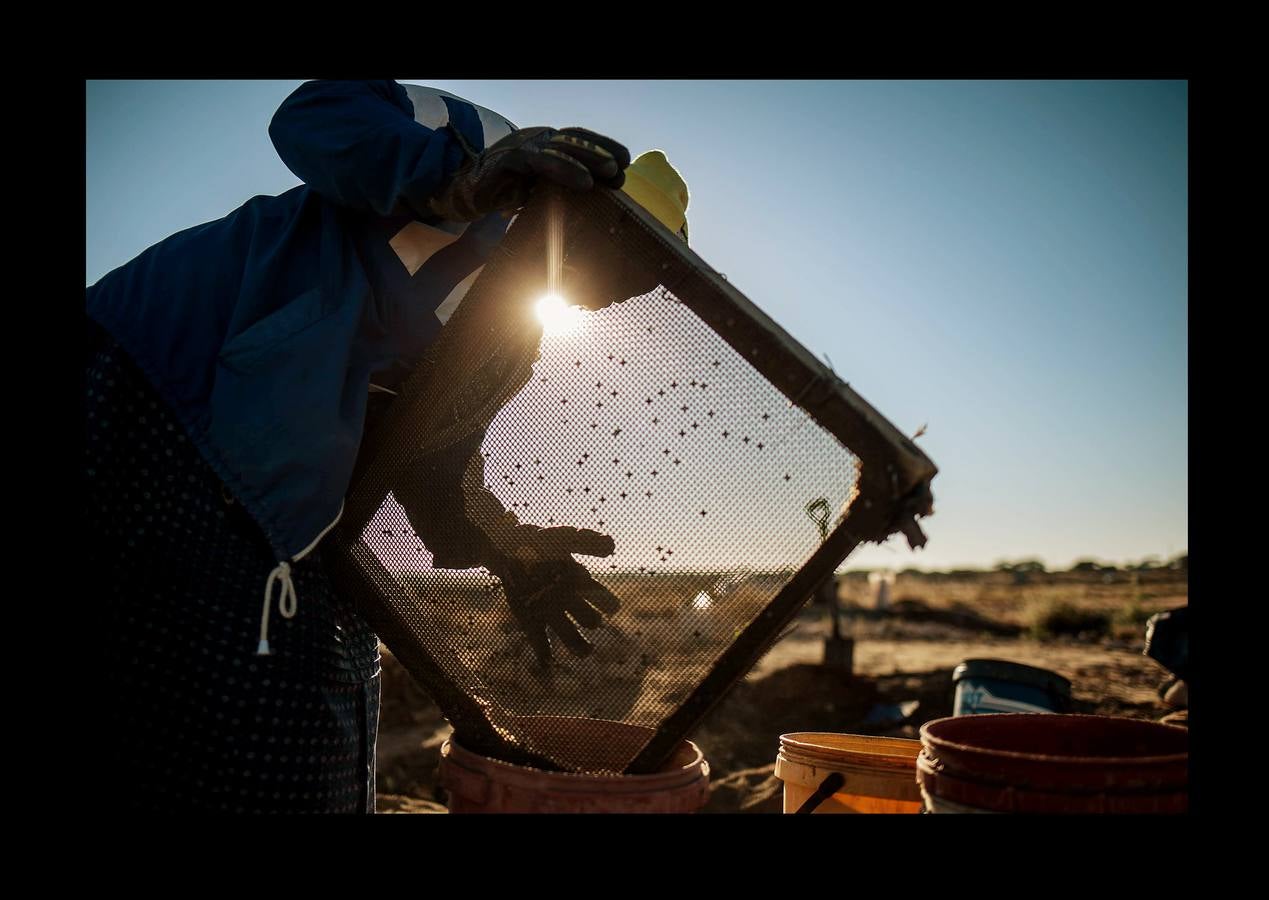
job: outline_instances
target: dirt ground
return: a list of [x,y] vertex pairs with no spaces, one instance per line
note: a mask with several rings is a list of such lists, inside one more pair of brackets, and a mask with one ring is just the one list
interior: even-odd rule
[[[957,576],[899,575],[887,610],[875,610],[867,580],[846,575],[839,583],[845,633],[855,640],[853,669],[849,674],[823,665],[825,638],[830,634],[826,606],[809,605],[799,614],[795,629],[776,645],[691,734],[711,766],[711,796],[704,812],[780,813],[783,787],[772,772],[781,734],[796,731],[827,731],[915,738],[922,723],[951,714],[954,695],[952,669],[965,658],[997,658],[1048,668],[1071,680],[1074,712],[1158,720],[1168,712],[1158,693],[1169,673],[1143,653],[1147,615],[1187,604],[1188,586],[1184,571],[1140,573],[1065,573],[1022,576],[996,572]],[[435,778],[440,749],[451,729],[433,703],[385,650],[382,706],[377,760],[380,813],[445,813]],[[1058,604],[1105,617],[1105,626],[1092,633],[1056,635],[1039,626]]]

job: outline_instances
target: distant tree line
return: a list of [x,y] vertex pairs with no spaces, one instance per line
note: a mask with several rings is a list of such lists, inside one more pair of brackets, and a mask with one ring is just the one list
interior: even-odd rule
[[[898,572],[899,576],[920,577],[968,578],[980,576],[989,570],[1011,575],[1020,580],[1024,580],[1032,575],[1069,573],[1123,573],[1165,570],[1188,572],[1188,553],[1183,553],[1165,561],[1154,555],[1138,561],[1118,565],[1090,559],[1079,560],[1066,570],[1059,569],[1049,570],[1041,560],[1033,558],[999,562],[990,569],[961,569],[942,571],[927,571],[915,568],[906,568]],[[854,569],[841,574],[847,578],[866,578],[872,569]]]

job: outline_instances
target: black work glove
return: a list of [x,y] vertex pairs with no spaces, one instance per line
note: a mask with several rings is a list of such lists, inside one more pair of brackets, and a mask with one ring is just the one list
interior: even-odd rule
[[598,310],[619,302],[654,291],[661,282],[662,272],[652,269],[637,256],[626,252],[621,242],[592,230],[577,236],[570,245],[568,257],[563,261],[559,281],[559,293],[569,305],[575,305],[590,310]]
[[470,160],[444,183],[430,201],[431,211],[445,219],[455,221],[473,221],[493,212],[514,210],[524,206],[538,178],[546,178],[573,190],[588,190],[598,183],[611,188],[619,188],[624,182],[624,170],[630,163],[629,151],[616,141],[582,128],[531,127],[514,131],[477,155],[454,129]]
[[501,548],[487,555],[485,565],[502,583],[513,617],[528,639],[540,664],[544,666],[549,662],[551,650],[548,629],[575,655],[584,656],[594,649],[577,627],[597,628],[621,607],[619,599],[592,578],[587,570],[572,558],[571,553],[602,557],[610,556],[615,547],[611,537],[591,530],[566,527],[543,528],[522,524],[511,529],[510,539],[500,537]]

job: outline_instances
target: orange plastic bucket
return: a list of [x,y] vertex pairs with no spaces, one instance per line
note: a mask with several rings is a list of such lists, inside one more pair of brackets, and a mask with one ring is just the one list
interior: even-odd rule
[[[685,740],[661,772],[643,775],[625,775],[553,772],[502,762],[468,751],[450,738],[441,748],[440,783],[448,792],[450,813],[693,813],[705,805],[709,796],[709,766],[696,744]],[[538,747],[549,748],[553,742],[567,742],[574,757],[578,746],[594,748],[587,763],[597,769],[620,766],[656,733],[651,729],[614,721],[557,717],[527,717],[516,723],[532,735]]]
[[784,813],[920,813],[923,803],[916,780],[915,764],[922,745],[916,740],[836,733],[802,732],[782,735],[774,774],[784,782]]

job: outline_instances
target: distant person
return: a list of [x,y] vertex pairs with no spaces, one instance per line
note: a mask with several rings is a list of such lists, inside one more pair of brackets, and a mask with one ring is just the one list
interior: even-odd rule
[[[253,198],[222,219],[174,234],[87,288],[85,516],[90,535],[87,565],[101,585],[106,663],[104,699],[115,727],[107,762],[122,807],[145,811],[373,812],[379,673],[378,638],[349,601],[333,591],[321,561],[322,540],[339,520],[373,393],[390,397],[440,331],[537,182],[544,179],[578,191],[622,187],[631,158],[622,144],[584,129],[518,128],[489,110],[435,90],[379,82],[307,82],[283,101],[268,130],[279,155],[304,184],[278,196]],[[575,653],[588,648],[575,627],[563,634],[563,608],[590,627],[617,603],[569,555],[612,553],[612,539],[593,531],[514,526],[518,542],[537,543],[569,580],[552,604],[530,604],[507,582],[510,561],[488,542],[475,558],[502,576],[512,610],[539,652],[549,651],[548,628]],[[456,521],[420,487],[419,497],[403,500],[417,528],[456,534],[472,522]],[[520,562],[514,572],[538,583],[541,574]],[[269,621],[275,603],[286,627]]]

